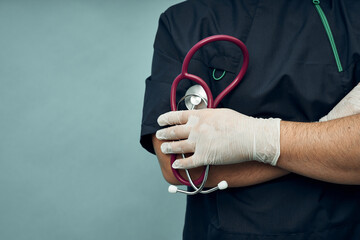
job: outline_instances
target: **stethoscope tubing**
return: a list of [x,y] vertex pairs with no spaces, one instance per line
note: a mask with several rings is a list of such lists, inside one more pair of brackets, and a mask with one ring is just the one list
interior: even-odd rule
[[[185,57],[182,67],[182,71],[175,79],[171,87],[170,102],[172,112],[173,111],[177,111],[176,96],[176,90],[178,85],[181,80],[187,79],[193,81],[202,86],[207,96],[208,100],[207,108],[216,108],[222,99],[234,89],[240,82],[244,76],[247,70],[249,62],[249,56],[248,51],[244,43],[238,39],[234,37],[226,35],[214,35],[203,39],[200,41],[191,48]],[[188,68],[190,61],[193,56],[201,47],[215,41],[227,41],[231,42],[235,44],[241,49],[243,56],[243,63],[241,69],[238,74],[232,82],[216,97],[215,101],[213,100],[213,96],[209,87],[204,80],[197,76],[192,74],[188,73]],[[182,177],[177,169],[172,169],[173,174],[178,180],[181,184],[194,187],[196,193],[200,192],[205,193],[202,190],[205,184],[206,180],[204,181],[205,176],[207,177],[209,169],[209,165],[207,165],[201,176],[197,180],[192,181],[189,175],[188,171],[186,171],[187,176],[190,181],[189,181]],[[176,159],[176,155],[171,155],[171,165]],[[198,189],[195,185],[200,185]],[[181,192],[183,190],[177,190]]]

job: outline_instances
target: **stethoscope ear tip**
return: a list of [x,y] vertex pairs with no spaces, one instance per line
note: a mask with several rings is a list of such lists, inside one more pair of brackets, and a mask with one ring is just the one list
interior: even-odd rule
[[178,189],[175,185],[170,185],[168,188],[168,192],[171,193],[176,193]]
[[228,183],[224,180],[220,182],[219,181],[218,186],[219,190],[223,190],[227,188],[228,188]]

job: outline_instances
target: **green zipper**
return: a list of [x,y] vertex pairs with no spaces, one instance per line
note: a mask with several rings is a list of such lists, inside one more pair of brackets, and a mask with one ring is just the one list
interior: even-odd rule
[[336,46],[331,30],[329,24],[325,15],[320,6],[320,0],[313,0],[313,4],[314,4],[317,11],[320,17],[327,34],[328,38],[330,42],[335,59],[338,69],[339,72],[342,72],[343,70],[341,63]]

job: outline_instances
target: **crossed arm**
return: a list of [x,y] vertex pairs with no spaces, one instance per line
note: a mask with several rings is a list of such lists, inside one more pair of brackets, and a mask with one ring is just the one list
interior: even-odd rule
[[[208,187],[215,186],[220,180],[227,180],[230,187],[239,187],[248,186],[272,180],[293,172],[308,177],[324,181],[343,184],[360,184],[360,114],[355,115],[346,117],[325,122],[305,123],[281,121],[280,130],[280,157],[276,167],[257,162],[248,162],[226,165],[211,166],[209,177],[207,184]],[[170,159],[170,155],[166,155],[161,152],[160,147],[162,142],[153,135],[153,144],[165,179],[172,184],[180,184],[173,175],[171,170]],[[193,178],[197,178],[203,170],[203,168],[195,168],[190,171]],[[181,170],[182,175],[185,176],[184,172]]]
[[[279,168],[257,162],[253,161],[252,162],[248,162],[229,165],[210,166],[209,176],[205,186],[212,187],[217,185],[220,181],[224,180],[228,181],[229,187],[241,187],[253,185],[264,182],[272,180],[288,174],[288,171]],[[173,174],[171,169],[170,156],[165,154],[160,151],[160,146],[164,141],[157,139],[153,134],[153,144],[163,175],[167,182],[171,184],[178,185],[180,184]],[[201,174],[204,169],[202,166],[198,168],[190,169],[190,174],[193,179],[197,179]],[[184,170],[179,170],[180,173],[186,180],[187,178]]]

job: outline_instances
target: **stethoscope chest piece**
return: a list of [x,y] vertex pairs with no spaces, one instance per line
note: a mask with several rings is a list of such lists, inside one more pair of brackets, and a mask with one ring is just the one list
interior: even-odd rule
[[186,92],[184,97],[180,99],[179,104],[184,101],[185,103],[185,105],[188,110],[199,109],[203,109],[207,108],[208,103],[208,99],[205,91],[201,85],[193,85],[193,86],[189,88]]

